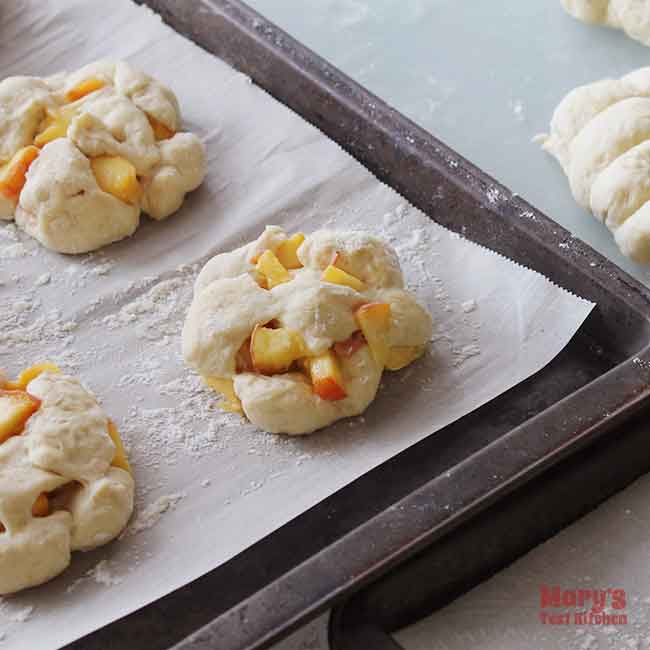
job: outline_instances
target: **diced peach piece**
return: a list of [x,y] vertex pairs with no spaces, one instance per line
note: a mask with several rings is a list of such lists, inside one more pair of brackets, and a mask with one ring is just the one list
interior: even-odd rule
[[249,372],[254,369],[250,350],[250,337],[242,345],[238,351],[236,358],[236,372]]
[[323,273],[321,277],[322,281],[349,287],[359,292],[366,291],[366,284],[356,277],[331,264],[323,271]]
[[68,128],[71,120],[71,115],[62,114],[48,114],[41,126],[41,130],[36,136],[34,140],[34,146],[41,148],[50,142],[63,137],[66,137]]
[[46,493],[41,493],[37,498],[32,507],[32,515],[35,517],[47,517],[50,513],[50,508],[49,499]]
[[10,200],[17,201],[26,181],[26,174],[31,164],[38,156],[40,152],[37,147],[30,145],[19,150],[6,165],[3,166],[0,175],[0,192]]
[[112,420],[108,420],[107,431],[115,446],[116,450],[115,455],[112,461],[112,466],[122,469],[132,474],[132,469],[128,460],[128,457],[119,432]]
[[346,340],[335,343],[334,350],[338,356],[348,358],[350,357],[366,344],[365,337],[361,331],[356,331]]
[[174,131],[151,115],[147,113],[146,115],[154,133],[154,135],[157,141],[169,139],[175,135]]
[[233,380],[229,379],[212,377],[203,377],[203,378],[207,385],[217,392],[222,394],[225,399],[219,405],[222,410],[239,414],[243,413],[241,403],[235,392],[234,387]]
[[48,371],[54,373],[60,373],[60,369],[54,363],[44,362],[30,367],[22,371],[15,382],[8,382],[8,387],[11,389],[22,390],[26,390],[28,384],[42,373]]
[[272,250],[266,250],[260,255],[256,266],[257,270],[266,280],[266,285],[269,290],[280,284],[291,281],[291,276],[287,270],[282,264]]
[[137,177],[136,170],[132,163],[125,158],[118,156],[99,156],[91,160],[91,166],[99,187],[104,191],[115,196],[122,201],[134,205],[139,199],[141,192],[141,187]]
[[32,414],[37,411],[41,403],[39,399],[22,390],[10,390],[0,389],[0,444],[4,442],[11,437],[21,433],[27,421]]
[[367,303],[356,310],[355,317],[368,344],[377,364],[381,367],[385,367],[389,357],[390,349],[387,340],[387,335],[391,322],[391,311],[389,303]]
[[288,269],[297,269],[303,266],[297,255],[297,251],[300,246],[305,240],[305,235],[302,233],[297,233],[281,243],[278,248],[276,254],[281,264]]
[[421,345],[419,346],[395,346],[390,348],[387,360],[385,365],[388,370],[394,371],[402,369],[424,354],[425,346]]
[[309,374],[312,384],[313,392],[321,398],[328,401],[335,401],[343,399],[347,396],[341,371],[338,360],[332,351],[328,351],[320,355],[304,359],[303,365]]
[[95,77],[91,77],[76,85],[66,93],[66,98],[68,102],[73,102],[93,92],[102,88],[106,85],[103,80]]
[[257,325],[254,330],[251,339],[250,352],[254,369],[263,374],[274,374],[286,372],[294,361],[304,356],[306,351],[304,342],[302,337],[298,332],[285,328],[274,329]]

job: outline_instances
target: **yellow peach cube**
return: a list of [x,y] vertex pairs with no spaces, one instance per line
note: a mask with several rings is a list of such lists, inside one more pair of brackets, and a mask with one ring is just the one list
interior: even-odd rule
[[63,137],[66,137],[68,128],[72,117],[62,114],[48,114],[41,125],[41,129],[34,139],[34,146],[41,148],[50,142]]
[[291,281],[291,276],[287,270],[282,264],[272,250],[266,250],[261,255],[257,261],[256,269],[266,279],[266,288],[271,289],[280,284]]
[[382,368],[385,367],[389,358],[390,350],[387,340],[387,334],[391,324],[391,312],[390,305],[386,303],[367,303],[356,310],[355,317],[368,344],[377,364]]
[[346,286],[360,292],[365,291],[367,287],[361,280],[354,276],[331,264],[325,268],[321,277],[322,281],[335,284]]
[[288,269],[297,269],[303,267],[297,255],[297,251],[300,246],[305,240],[305,235],[302,233],[296,233],[291,237],[282,242],[279,246],[276,252],[277,258],[284,267]]
[[106,192],[126,203],[133,204],[137,203],[141,194],[141,187],[138,180],[135,167],[125,158],[118,156],[99,156],[91,160],[91,166],[99,187]]
[[306,349],[303,338],[298,332],[285,328],[274,329],[257,325],[254,330],[251,339],[250,351],[253,367],[258,372],[265,374],[274,374],[286,372],[294,361],[305,355]]

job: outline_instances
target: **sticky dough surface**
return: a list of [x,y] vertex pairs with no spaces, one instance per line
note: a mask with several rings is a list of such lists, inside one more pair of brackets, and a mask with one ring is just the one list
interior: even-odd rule
[[603,80],[573,90],[564,98],[555,111],[551,123],[551,134],[543,138],[543,148],[557,158],[567,175],[573,195],[578,203],[606,225],[612,232],[619,247],[624,254],[641,263],[650,263],[650,143],[650,68],[642,68],[618,80]]
[[[322,230],[307,236],[297,252],[303,268],[291,271],[292,280],[268,290],[261,288],[255,280],[255,266],[250,261],[265,250],[276,251],[287,236],[281,228],[270,225],[257,240],[231,252],[218,255],[208,262],[197,278],[194,297],[183,330],[183,352],[186,362],[205,377],[233,378],[235,392],[247,417],[261,429],[274,433],[302,434],[311,432],[345,417],[361,414],[375,398],[383,369],[378,367],[366,344],[349,357],[339,358],[348,397],[338,401],[327,401],[314,394],[309,381],[302,373],[294,372],[268,376],[251,372],[236,372],[236,354],[256,325],[275,320],[280,326],[299,331],[305,342],[310,356],[324,353],[336,343],[348,339],[358,328],[353,311],[362,304],[373,302],[390,303],[392,318],[388,339],[393,346],[423,346],[431,337],[432,323],[429,315],[405,289],[397,255],[389,246],[373,236],[357,231],[341,232]],[[366,282],[367,290],[363,292],[321,280],[322,272],[338,251],[342,269]]]
[[[171,90],[125,62],[100,61],[88,65],[71,74],[59,74],[49,78],[13,77],[0,81],[0,166],[8,161],[20,148],[32,145],[47,115],[64,113],[73,115],[65,136],[44,145],[38,157],[31,165],[17,203],[0,193],[0,219],[15,219],[17,224],[47,247],[63,253],[81,253],[93,250],[131,235],[138,227],[141,210],[156,220],[167,218],[182,205],[186,193],[199,186],[205,175],[206,167],[204,147],[195,134],[178,132],[181,120],[178,102]],[[100,189],[92,170],[90,159],[104,155],[124,157],[134,165],[142,191],[139,198],[129,203]],[[67,101],[67,93],[87,79],[99,79],[105,86],[73,102]],[[157,140],[148,115],[174,133],[170,138]]]
[[599,24],[622,30],[630,37],[641,42],[646,45],[650,45],[650,4],[645,0],[561,0],[563,6],[568,13],[582,21],[589,23]]
[[[64,375],[45,372],[28,384],[27,391],[42,401],[40,408],[29,418],[23,434],[11,437],[0,446],[0,519],[5,529],[0,535],[0,595],[12,593],[44,582],[59,574],[69,565],[71,551],[91,549],[104,544],[116,537],[125,526],[133,510],[134,483],[130,473],[111,465],[116,449],[107,432],[107,419],[94,397],[75,379]],[[58,489],[50,498],[53,511],[46,517],[33,517],[32,506],[41,493],[51,493]]]

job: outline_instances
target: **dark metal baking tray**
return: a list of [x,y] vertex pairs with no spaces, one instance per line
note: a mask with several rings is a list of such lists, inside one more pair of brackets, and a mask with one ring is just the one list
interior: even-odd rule
[[467,591],[602,502],[650,469],[647,416],[642,413],[626,424],[624,428],[597,441],[582,453],[568,458],[499,501],[449,534],[436,541],[415,557],[337,606],[330,616],[330,650],[357,650],[362,647],[377,650],[403,650],[390,634],[416,622]]
[[77,648],[96,649],[121,645],[152,650],[165,648],[238,650],[263,648],[350,593],[368,584],[565,458],[613,432],[645,406],[650,390],[650,297],[647,289],[505,188],[242,3],[229,0],[145,0],[172,27],[251,77],[256,83],[331,137],[376,175],[437,222],[542,273],[560,285],[599,304],[560,356],[529,380],[373,470],[215,570],[171,594],[72,645]]

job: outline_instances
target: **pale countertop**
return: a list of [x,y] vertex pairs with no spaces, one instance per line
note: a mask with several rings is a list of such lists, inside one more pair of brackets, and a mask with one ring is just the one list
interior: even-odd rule
[[[565,178],[555,162],[530,141],[534,135],[546,130],[553,110],[565,93],[578,85],[606,77],[616,77],[650,63],[650,50],[611,30],[583,25],[565,15],[558,0],[476,0],[469,2],[447,0],[248,0],[250,5],[499,180],[643,282],[650,285],[650,273],[620,256],[607,230],[574,204]],[[400,637],[408,650],[452,650],[480,646],[485,649],[546,648],[650,650],[650,481],[646,477],[505,571]],[[618,587],[627,589],[629,624],[617,630],[574,626],[550,630],[537,622],[539,584],[553,580],[567,588]],[[279,645],[276,650],[320,650],[326,647],[324,618]]]

